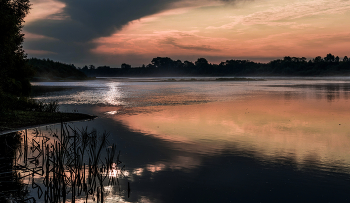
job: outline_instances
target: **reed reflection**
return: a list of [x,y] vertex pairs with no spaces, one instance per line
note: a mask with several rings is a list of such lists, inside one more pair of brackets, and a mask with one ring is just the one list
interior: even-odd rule
[[[129,197],[130,193],[130,188],[128,182],[128,194],[126,195],[121,192],[121,183],[126,181],[123,179],[130,174],[123,168],[126,166],[120,167],[121,162],[119,158],[120,154],[116,154],[116,144],[107,147],[109,133],[98,134],[95,130],[88,131],[87,128],[77,129],[62,123],[59,129],[53,129],[50,127],[43,131],[38,128],[29,133],[27,129],[23,134],[23,139],[22,146],[18,147],[14,168],[17,178],[28,187],[31,185],[31,199],[40,202],[76,202],[99,201],[103,202],[110,192],[104,189],[113,186],[119,189],[119,194],[114,193],[119,199]],[[102,154],[105,149],[105,157],[102,159]]]
[[248,152],[267,161],[274,161],[282,159],[295,159],[297,164],[301,167],[313,160],[317,166],[327,170],[342,170],[349,169],[350,163],[350,115],[348,114],[350,107],[346,99],[339,99],[335,103],[325,99],[300,99],[300,95],[295,97],[288,94],[275,95],[267,94],[228,102],[216,102],[204,104],[176,106],[163,106],[147,110],[147,108],[138,109],[136,114],[117,114],[112,117],[121,122],[132,130],[167,141],[175,149],[201,155],[215,155],[231,149],[244,153]]

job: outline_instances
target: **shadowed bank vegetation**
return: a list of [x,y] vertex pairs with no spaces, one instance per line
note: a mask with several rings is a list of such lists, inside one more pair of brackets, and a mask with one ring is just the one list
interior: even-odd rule
[[64,122],[80,120],[94,119],[96,117],[90,115],[78,113],[65,113],[59,112],[59,106],[57,101],[47,102],[36,101],[36,100],[26,97],[18,97],[14,95],[8,94],[0,94],[0,131],[11,131],[20,128],[39,125]]
[[342,60],[337,56],[330,54],[324,57],[318,56],[313,59],[308,60],[304,57],[291,57],[287,56],[282,59],[274,60],[268,63],[258,63],[247,60],[227,60],[218,64],[211,64],[204,58],[199,58],[196,62],[173,60],[167,57],[161,57],[153,58],[150,64],[132,68],[129,64],[122,64],[120,68],[112,68],[108,66],[104,66],[96,67],[92,65],[81,68],[82,72],[89,76],[105,77],[140,76],[320,76],[343,75],[350,75],[350,61],[346,55]]

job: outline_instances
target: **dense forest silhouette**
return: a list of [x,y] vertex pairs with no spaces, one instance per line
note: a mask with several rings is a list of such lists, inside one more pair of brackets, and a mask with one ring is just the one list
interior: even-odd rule
[[168,57],[159,57],[153,58],[150,64],[139,67],[131,67],[131,65],[123,63],[120,68],[112,68],[109,66],[102,66],[96,67],[93,65],[85,66],[79,69],[88,76],[102,77],[144,76],[319,76],[342,75],[350,75],[350,61],[346,55],[341,61],[340,58],[331,54],[328,54],[324,57],[318,56],[308,61],[305,57],[293,57],[287,56],[282,59],[273,60],[268,63],[259,63],[247,60],[227,60],[218,64],[211,64],[204,58],[199,58],[196,62],[173,60]]
[[67,64],[59,62],[56,62],[52,60],[48,59],[42,59],[32,58],[28,60],[28,64],[31,66],[34,71],[34,77],[32,77],[31,81],[52,80],[82,80],[87,79],[87,77],[83,72],[78,69],[72,64]]

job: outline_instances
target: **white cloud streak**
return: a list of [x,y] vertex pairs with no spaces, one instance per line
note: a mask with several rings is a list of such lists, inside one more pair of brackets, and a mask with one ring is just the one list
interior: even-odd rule
[[240,24],[243,25],[255,25],[282,26],[288,26],[292,28],[302,28],[311,25],[309,24],[299,24],[295,21],[302,18],[320,15],[324,15],[339,14],[350,11],[350,1],[338,0],[331,1],[329,0],[312,0],[308,1],[300,1],[287,3],[286,5],[273,7],[267,7],[266,10],[260,11],[255,12],[248,15],[229,16],[228,18],[232,19],[232,22],[219,26],[209,26],[205,29],[231,29]]

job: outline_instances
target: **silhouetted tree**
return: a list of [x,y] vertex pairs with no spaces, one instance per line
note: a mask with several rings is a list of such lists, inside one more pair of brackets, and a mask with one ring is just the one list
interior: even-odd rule
[[110,66],[100,66],[96,68],[98,69],[96,70],[103,71],[108,71],[110,68]]
[[318,56],[314,58],[313,61],[315,63],[319,63],[323,61],[322,57],[320,56]]
[[85,79],[88,77],[83,73],[88,70],[88,66],[85,66],[80,70],[77,69],[74,64],[66,64],[54,61],[49,59],[44,59],[32,58],[27,60],[27,63],[31,65],[31,67],[35,70],[34,79],[39,81],[44,79],[44,80],[48,79],[52,80],[71,79]]
[[131,65],[125,63],[124,62],[121,66],[122,69],[126,69],[131,68]]
[[210,73],[209,68],[210,70],[210,66],[207,60],[208,59],[202,58],[198,58],[196,62],[195,63],[197,69],[197,73],[201,75],[206,75]]
[[348,62],[349,60],[347,56],[344,56],[343,61],[344,62]]
[[28,13],[30,6],[29,0],[0,0],[0,25],[1,29],[0,36],[0,66],[1,70],[0,79],[0,91],[20,96],[21,95],[29,95],[31,86],[30,87],[29,78],[33,73],[30,68],[26,62],[26,55],[23,49],[22,45],[24,38],[24,34],[21,33],[23,28],[24,18]]
[[182,68],[183,64],[181,61],[182,60],[179,60],[175,61],[175,64],[176,68]]
[[218,65],[214,64],[209,64],[205,58],[199,58],[195,63],[188,61],[181,62],[179,59],[175,61],[167,57],[157,57],[152,59],[151,63],[146,66],[130,68],[126,68],[129,64],[122,64],[122,68],[111,68],[106,71],[100,68],[93,70],[89,69],[87,72],[83,67],[84,72],[90,76],[191,76],[257,76],[255,75],[272,76],[282,75],[285,76],[302,76],[337,75],[345,73],[349,75],[350,71],[348,63],[343,63],[349,60],[345,56],[342,63],[339,62],[339,57],[329,54],[325,57],[317,56],[317,57],[308,61],[305,57],[296,57],[286,56],[282,59],[274,60],[266,64],[253,62],[248,60],[227,60]]
[[203,58],[198,58],[196,62],[195,63],[196,66],[204,66],[208,65],[208,63],[207,59]]
[[285,56],[283,60],[287,62],[291,62],[292,60],[293,59],[289,56]]
[[186,60],[185,62],[184,60],[184,64],[185,68],[193,68],[194,67],[194,63]]
[[327,55],[324,59],[324,61],[329,62],[334,62],[335,60],[335,56],[330,53],[328,54]]
[[83,71],[87,71],[88,69],[89,68],[85,65],[81,70]]
[[339,56],[336,56],[334,61],[337,62],[341,61],[340,60]]
[[156,57],[158,58],[153,58],[151,62],[153,66],[155,66],[157,68],[169,68],[173,66],[174,65],[174,61],[171,59],[167,57]]

